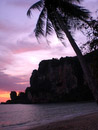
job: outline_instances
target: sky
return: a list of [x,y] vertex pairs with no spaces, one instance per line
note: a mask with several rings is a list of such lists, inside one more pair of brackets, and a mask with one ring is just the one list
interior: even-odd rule
[[[45,39],[43,38],[40,39],[40,45],[37,41],[34,35],[34,30],[38,16],[39,12],[35,10],[35,11],[32,12],[32,18],[28,18],[26,14],[29,7],[37,1],[38,0],[0,0],[0,102],[2,102],[7,100],[11,97],[9,97],[10,91],[15,91],[19,92],[21,91],[25,91],[26,87],[30,87],[29,81],[31,74],[34,69],[38,69],[38,65],[41,60],[56,58],[64,57],[69,56],[75,56],[75,53],[66,38],[65,43],[66,47],[64,47],[56,37],[54,33],[53,32],[52,36],[48,37],[50,41],[51,41],[49,45],[47,43]],[[98,4],[98,0],[84,0],[83,5],[84,6],[92,12],[95,12],[98,8],[97,9]],[[83,35],[82,37],[82,34],[78,32],[74,37],[76,38],[76,43],[77,41],[79,45],[82,42],[80,41],[85,42],[85,39]]]

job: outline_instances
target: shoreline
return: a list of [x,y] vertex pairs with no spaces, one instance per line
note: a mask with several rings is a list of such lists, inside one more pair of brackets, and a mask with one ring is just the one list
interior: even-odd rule
[[87,114],[71,118],[72,119],[67,119],[60,121],[58,121],[50,123],[40,126],[39,126],[32,128],[32,127],[27,130],[98,130],[98,112],[94,112],[94,113]]

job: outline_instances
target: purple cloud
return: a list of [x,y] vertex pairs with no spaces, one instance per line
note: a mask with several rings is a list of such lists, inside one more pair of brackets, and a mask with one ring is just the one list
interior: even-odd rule
[[[91,11],[92,13],[95,13],[96,10],[98,10],[98,0],[88,0],[90,1],[86,0],[83,2],[83,6]],[[95,14],[91,14],[93,15]]]
[[19,77],[15,76],[17,77],[13,76],[12,76],[5,74],[1,71],[0,72],[0,90],[11,91],[13,90],[18,91],[24,91],[27,86],[29,86],[29,77],[24,75],[22,76],[17,76]]
[[[26,25],[26,26],[17,25],[18,24],[12,23],[12,22],[8,21],[8,23],[6,21],[0,21],[0,32],[7,34],[8,33],[10,34],[11,33],[11,34],[18,34],[19,35],[19,33],[25,33],[28,32],[31,33],[29,31],[31,31],[31,29],[30,29],[32,27],[32,25]],[[8,24],[9,23],[9,24]]]
[[25,7],[30,6],[34,3],[38,1],[39,0],[31,0],[25,1],[27,0],[20,0],[22,1],[18,0],[16,0],[12,1],[14,0],[9,0],[9,2],[6,0],[6,4],[7,3],[10,5],[12,5],[20,7]]
[[9,51],[7,51],[9,50],[1,46],[0,47],[0,68],[5,68],[5,66],[11,64],[14,59],[13,60],[13,56],[11,52]]

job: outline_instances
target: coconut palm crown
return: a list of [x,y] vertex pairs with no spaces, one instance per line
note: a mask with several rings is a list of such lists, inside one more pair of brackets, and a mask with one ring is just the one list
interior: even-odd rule
[[41,35],[43,36],[47,36],[48,34],[51,35],[52,30],[53,32],[53,27],[56,33],[58,38],[61,40],[64,38],[63,30],[62,30],[59,22],[56,16],[57,14],[59,17],[61,21],[62,19],[62,21],[64,25],[66,24],[68,29],[70,30],[72,27],[76,28],[76,27],[78,28],[81,23],[82,22],[86,22],[89,17],[89,11],[78,5],[75,4],[78,3],[78,4],[82,1],[80,0],[41,0],[31,6],[28,11],[27,14],[29,16],[31,16],[31,10],[33,9],[37,9],[41,12],[36,25],[35,31],[35,35],[38,39]]

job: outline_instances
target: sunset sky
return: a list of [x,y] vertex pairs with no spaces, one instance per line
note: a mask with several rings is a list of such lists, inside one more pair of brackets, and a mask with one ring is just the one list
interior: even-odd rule
[[[67,38],[65,42],[66,46],[66,48],[64,47],[56,37],[54,33],[49,39],[51,42],[49,46],[46,42],[45,39],[41,39],[39,44],[34,36],[34,32],[33,32],[38,15],[39,11],[34,11],[33,14],[32,12],[33,16],[32,18],[28,18],[26,14],[28,9],[31,5],[37,1],[38,0],[0,0],[0,102],[9,99],[9,95],[10,91],[24,91],[26,87],[30,86],[29,83],[29,79],[33,70],[38,68],[38,65],[41,60],[46,59],[58,58],[63,57],[70,56],[74,56],[75,54],[73,50],[70,46],[67,40]],[[90,9],[91,12],[95,12],[98,8],[97,9],[98,4],[98,0],[84,0],[83,4],[86,8]],[[85,41],[84,35],[83,37],[80,33],[76,33],[75,38],[76,38],[76,42],[79,44]]]

